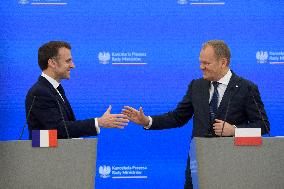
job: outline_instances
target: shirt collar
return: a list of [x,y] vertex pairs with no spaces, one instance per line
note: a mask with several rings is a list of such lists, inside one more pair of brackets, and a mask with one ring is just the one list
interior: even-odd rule
[[54,79],[46,74],[42,72],[41,76],[47,79],[52,85],[56,90],[57,88],[60,84],[61,83],[59,83]]
[[[227,86],[232,76],[232,73],[230,69],[229,69],[227,73],[224,75],[226,76],[223,76],[220,80],[216,81],[221,84],[223,84]],[[212,85],[212,82],[211,83]]]

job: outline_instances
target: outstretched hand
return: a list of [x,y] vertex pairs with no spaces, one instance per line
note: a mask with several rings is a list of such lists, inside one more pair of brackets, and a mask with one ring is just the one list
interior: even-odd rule
[[122,110],[122,114],[126,115],[129,120],[139,125],[145,126],[149,125],[149,118],[146,116],[145,115],[141,106],[139,109],[139,111],[129,106],[124,106],[124,109]]
[[111,108],[112,110],[111,104],[106,111],[102,116],[103,117],[98,118],[98,123],[100,127],[109,128],[118,128],[122,129],[126,126],[128,125],[129,120],[128,120],[126,115],[122,114],[111,114]]

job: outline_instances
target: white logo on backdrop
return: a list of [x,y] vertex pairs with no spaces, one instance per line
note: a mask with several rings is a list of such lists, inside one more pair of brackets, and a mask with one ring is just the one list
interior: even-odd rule
[[20,4],[24,4],[22,5],[27,4],[29,3],[29,0],[19,0],[18,3]]
[[109,64],[110,59],[111,57],[109,52],[99,52],[98,57],[100,63],[103,64]]
[[117,65],[147,65],[146,59],[147,55],[147,53],[145,52],[137,52],[133,51],[125,52],[111,52],[103,51],[98,53],[98,59],[100,64],[104,64],[104,65],[108,64]]
[[[225,0],[188,0],[191,6],[192,5],[205,5],[205,6],[207,5],[212,6],[213,4],[213,6],[217,5],[215,6],[225,5]],[[183,0],[179,0],[177,1],[181,1]]]
[[192,160],[191,162],[190,160],[190,168],[192,173],[196,173],[198,168],[198,165],[196,160]]
[[110,177],[111,169],[111,167],[109,166],[104,165],[99,167],[99,171],[100,177],[105,178],[106,178]]
[[257,63],[264,64],[262,63],[267,63],[268,57],[268,52],[266,51],[258,51],[256,54]]
[[178,0],[177,3],[181,5],[184,5],[188,3],[188,0]]
[[136,165],[128,166],[113,166],[115,165],[109,166],[105,165],[101,165],[100,167],[99,165],[99,171],[100,177],[104,179],[109,177],[117,179],[129,178],[138,179],[146,179],[148,178],[147,173],[148,167],[146,166],[134,166]]

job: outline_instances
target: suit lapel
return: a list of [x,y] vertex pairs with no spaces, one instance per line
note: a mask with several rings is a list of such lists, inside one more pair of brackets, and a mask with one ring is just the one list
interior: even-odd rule
[[75,120],[75,117],[71,106],[66,96],[65,95],[66,94],[63,94],[64,96],[65,102],[63,102],[65,106],[69,112],[71,117],[71,120]]
[[62,111],[66,112],[67,116],[70,120],[75,120],[74,114],[72,109],[68,102],[66,104],[56,90],[48,80],[41,76],[39,78],[39,82],[43,83],[43,84],[49,88],[54,95],[57,101],[60,105],[62,107]]
[[229,100],[232,99],[235,94],[239,89],[239,86],[238,88],[237,84],[240,79],[237,75],[232,72],[232,76],[229,82],[222,99],[220,103],[219,107],[217,111],[216,117],[225,116],[222,114],[225,114],[226,110],[227,109]]
[[202,108],[204,112],[204,115],[208,115],[206,121],[207,125],[209,126],[210,121],[209,116],[209,97],[210,95],[209,90],[211,82],[206,80],[205,79],[201,87],[199,88],[202,90],[201,93],[202,95],[200,99],[202,100]]

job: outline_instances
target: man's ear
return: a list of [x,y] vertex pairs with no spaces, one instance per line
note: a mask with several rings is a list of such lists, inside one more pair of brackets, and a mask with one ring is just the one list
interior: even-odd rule
[[227,58],[221,58],[221,61],[222,67],[227,67],[228,66],[228,62]]
[[55,61],[54,60],[50,58],[48,61],[48,67],[54,68],[55,66]]

